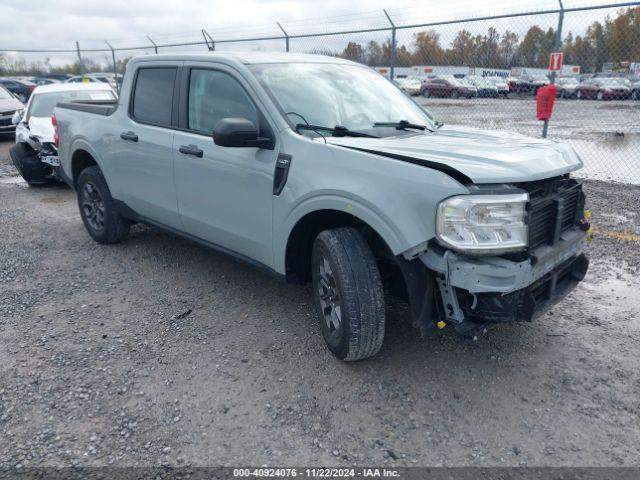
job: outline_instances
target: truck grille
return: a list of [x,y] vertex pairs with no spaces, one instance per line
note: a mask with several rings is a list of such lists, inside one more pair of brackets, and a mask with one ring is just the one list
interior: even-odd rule
[[528,192],[530,197],[528,208],[529,248],[531,250],[543,245],[552,245],[557,242],[562,233],[579,224],[582,218],[584,210],[584,196],[581,183],[566,176],[534,182],[521,183],[517,185]]

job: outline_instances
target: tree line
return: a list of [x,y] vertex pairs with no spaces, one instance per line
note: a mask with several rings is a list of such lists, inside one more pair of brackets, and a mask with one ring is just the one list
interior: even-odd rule
[[[513,67],[527,67],[548,68],[549,54],[554,50],[555,28],[545,30],[537,25],[532,25],[521,39],[517,33],[507,30],[500,34],[495,27],[490,27],[485,34],[473,34],[466,29],[459,30],[449,46],[442,46],[440,36],[435,30],[420,31],[413,35],[411,44],[396,46],[396,66],[405,67],[416,65],[455,65],[501,69],[509,69]],[[565,55],[564,64],[579,65],[584,73],[601,71],[604,63],[640,62],[640,6],[619,11],[614,18],[607,17],[603,22],[593,21],[582,34],[574,35],[570,30],[563,39],[561,49]],[[372,66],[390,66],[392,51],[390,38],[382,43],[372,40],[365,44],[350,41],[343,50],[315,49],[310,52],[344,58]],[[79,74],[81,71],[79,61],[61,66],[53,66],[49,59],[33,62],[0,54],[0,75],[43,75],[47,73],[66,73]],[[106,56],[103,62],[96,62],[90,59],[82,59],[85,71],[112,71],[111,58]],[[123,72],[128,59],[117,60],[118,71]]]
[[[473,34],[466,29],[459,30],[450,45],[443,48],[438,33],[434,30],[422,31],[414,34],[410,45],[398,45],[396,51],[396,66],[405,67],[416,65],[455,65],[501,69],[509,69],[513,67],[525,67],[548,68],[549,54],[554,51],[556,32],[554,28],[544,29],[537,25],[532,25],[522,38],[510,30],[500,33],[493,27],[488,28],[486,34]],[[601,71],[604,63],[640,62],[640,6],[620,11],[614,19],[608,18],[603,22],[593,21],[583,34],[574,35],[570,30],[561,42],[561,49],[564,53],[564,63],[581,67],[582,72],[594,72]],[[370,41],[364,45],[350,41],[342,51],[318,50],[314,52],[336,56],[373,66],[388,66],[391,61],[391,39],[381,43]]]

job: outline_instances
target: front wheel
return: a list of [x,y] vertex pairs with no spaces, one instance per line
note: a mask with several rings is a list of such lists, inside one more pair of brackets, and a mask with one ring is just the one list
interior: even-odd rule
[[105,179],[99,167],[93,166],[87,168],[80,173],[77,183],[77,191],[79,210],[85,227],[92,238],[98,243],[107,244],[120,242],[127,237],[131,223],[120,215],[117,210]]
[[314,243],[311,260],[313,289],[316,305],[319,313],[321,333],[330,351],[338,358],[345,361],[354,361],[370,357],[378,353],[382,345],[385,331],[385,305],[381,279],[373,253],[360,233],[352,228],[338,228],[322,231],[317,237]]
[[604,99],[604,95],[602,91],[598,91],[596,96],[597,100],[602,101]]
[[428,89],[424,89],[422,92],[422,96],[426,98],[429,98],[431,95],[429,90]]

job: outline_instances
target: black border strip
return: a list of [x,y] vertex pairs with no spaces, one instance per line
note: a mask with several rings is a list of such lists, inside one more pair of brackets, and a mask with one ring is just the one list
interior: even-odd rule
[[474,184],[473,180],[461,172],[445,164],[430,161],[386,152],[361,148],[332,143],[332,145],[372,154],[381,156],[433,169],[446,174],[460,183],[464,185]]

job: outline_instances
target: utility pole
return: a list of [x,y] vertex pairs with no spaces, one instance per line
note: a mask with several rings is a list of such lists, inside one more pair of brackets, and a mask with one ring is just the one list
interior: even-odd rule
[[391,26],[392,35],[391,42],[390,77],[390,81],[394,79],[394,73],[396,61],[396,27],[386,9],[382,9]]
[[290,51],[290,47],[289,36],[288,34],[279,22],[276,22],[278,26],[285,36],[286,48],[286,52],[288,52]]

